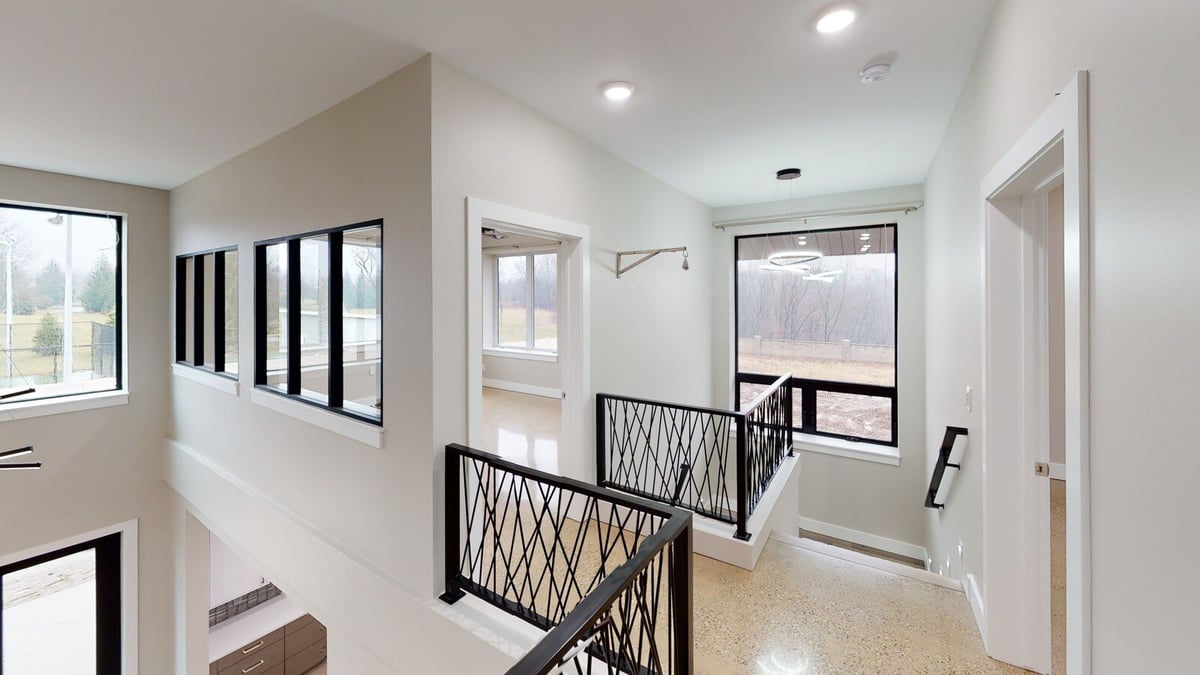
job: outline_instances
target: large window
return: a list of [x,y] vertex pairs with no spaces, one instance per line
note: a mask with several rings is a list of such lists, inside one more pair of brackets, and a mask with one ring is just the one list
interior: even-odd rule
[[0,406],[18,402],[121,389],[122,217],[114,215],[76,212],[19,205],[0,204],[0,306],[4,310],[0,338]]
[[255,369],[255,386],[378,424],[382,416],[381,330],[382,312],[382,221],[370,222],[255,244]]
[[794,418],[797,431],[885,445],[896,446],[896,226],[890,225],[736,237],[736,386],[740,405],[746,405],[777,376],[791,372],[794,391]]
[[102,538],[0,567],[0,675],[106,675],[120,672],[122,660],[121,611],[121,533]]
[[531,253],[496,256],[494,345],[499,348],[552,353],[557,353],[557,311],[558,253]]
[[238,343],[237,248],[233,247],[200,253],[184,255],[176,257],[176,362],[236,378],[238,371]]

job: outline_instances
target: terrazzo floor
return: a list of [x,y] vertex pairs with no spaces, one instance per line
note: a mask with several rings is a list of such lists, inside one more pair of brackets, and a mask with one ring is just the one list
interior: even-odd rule
[[1066,647],[1066,568],[1065,559],[1066,503],[1065,480],[1050,480],[1051,498],[1051,624],[1052,670],[1053,675],[1061,675],[1066,673],[1065,655]]

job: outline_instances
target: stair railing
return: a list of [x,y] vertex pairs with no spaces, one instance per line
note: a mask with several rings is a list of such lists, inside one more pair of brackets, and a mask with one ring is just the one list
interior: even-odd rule
[[960,464],[950,463],[951,454],[956,440],[958,436],[968,436],[968,431],[965,427],[947,426],[938,454],[924,506],[928,508],[941,509],[945,507],[945,503],[936,503],[937,494],[940,488],[947,468],[962,469]]

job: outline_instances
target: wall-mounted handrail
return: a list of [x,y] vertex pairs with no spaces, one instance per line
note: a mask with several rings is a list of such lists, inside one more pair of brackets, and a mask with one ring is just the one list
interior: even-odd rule
[[791,373],[777,378],[740,412],[601,393],[596,398],[597,484],[668,504],[681,506],[711,518],[736,525],[735,538],[749,539],[748,520],[785,457],[792,454],[792,402]]
[[605,673],[655,673],[679,675],[692,672],[692,513],[521,466],[477,450],[454,444],[446,446],[445,542],[446,590],[441,599],[452,604],[468,592],[548,632],[508,673],[512,675],[541,675],[582,663],[588,673],[600,662]]
[[960,464],[949,463],[954,444],[958,436],[968,436],[968,429],[961,427],[947,426],[938,455],[925,501],[926,508],[944,509],[945,503],[936,503],[936,497],[939,490],[947,468],[962,469]]

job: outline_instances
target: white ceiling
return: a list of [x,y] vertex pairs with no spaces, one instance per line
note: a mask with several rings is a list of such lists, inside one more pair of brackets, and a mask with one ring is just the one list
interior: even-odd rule
[[[502,2],[474,0],[121,0],[99,3],[92,0],[22,1],[5,5],[6,40],[0,41],[0,60],[9,65],[0,74],[5,107],[0,115],[0,162],[171,188],[337,102],[429,51],[513,96],[663,180],[716,207],[793,197],[921,182],[938,146],[995,0],[860,0],[864,14],[846,33],[819,36],[810,26],[824,0],[513,0]],[[896,53],[893,76],[877,86],[860,85],[856,72],[875,56]],[[631,79],[639,89],[623,107],[603,100],[598,87],[609,79]],[[776,182],[772,173],[783,166],[800,166],[806,175],[791,185]]]

